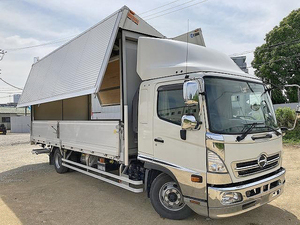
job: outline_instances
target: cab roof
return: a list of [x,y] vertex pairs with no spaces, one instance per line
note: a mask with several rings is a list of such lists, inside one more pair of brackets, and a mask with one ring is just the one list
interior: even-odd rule
[[137,72],[142,80],[146,80],[158,78],[166,77],[188,73],[203,72],[212,72],[236,75],[248,78],[260,80],[257,76],[246,73],[241,70],[230,57],[223,53],[216,50],[198,45],[175,40],[140,37],[138,41],[138,57]]

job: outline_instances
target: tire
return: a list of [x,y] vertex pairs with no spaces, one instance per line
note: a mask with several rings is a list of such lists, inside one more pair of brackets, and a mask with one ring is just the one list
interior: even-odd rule
[[179,186],[172,178],[165,174],[161,174],[156,177],[151,185],[150,192],[150,198],[152,205],[157,213],[162,217],[175,220],[180,220],[184,219],[188,217],[192,214],[192,210],[184,203],[184,199]]
[[55,149],[53,156],[54,167],[55,167],[56,172],[60,174],[68,172],[68,168],[63,166],[62,165],[62,156],[59,149]]

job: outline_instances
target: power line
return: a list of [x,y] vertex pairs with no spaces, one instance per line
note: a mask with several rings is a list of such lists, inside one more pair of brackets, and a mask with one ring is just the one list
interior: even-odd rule
[[[151,18],[145,20],[150,20],[159,17],[179,11],[190,7],[195,5],[203,3],[210,0],[205,0],[179,9],[163,14],[153,17],[152,17],[151,16],[167,11],[171,9],[176,8],[189,3],[196,0],[191,0],[187,2],[181,4],[158,12],[145,16],[146,17],[151,17]],[[26,46],[18,48],[5,49],[8,51],[15,51],[28,49],[33,48],[40,47],[48,45],[56,44],[62,42],[70,40],[70,38],[77,36],[78,34],[74,35],[72,35],[72,36],[61,39],[59,39],[45,43],[36,45]],[[181,0],[176,0],[161,6],[155,8],[144,12],[139,15],[144,14],[166,6],[174,3]],[[1,51],[0,53],[1,55]],[[0,59],[1,61],[1,57]]]
[[188,8],[192,6],[194,6],[198,4],[204,3],[210,0],[203,0],[205,1],[198,2],[194,4],[181,8],[167,13],[160,15],[147,19],[146,20],[146,21],[154,19],[159,17],[173,13],[184,9]]
[[[60,39],[59,39],[45,43],[36,45],[26,46],[18,48],[14,48],[6,49],[6,51],[15,51],[28,49],[32,48],[41,47],[45,46],[59,43],[70,40],[70,38],[77,36],[79,34],[75,34],[77,35],[74,35]],[[199,2],[182,8],[169,12],[168,12],[145,20],[150,20],[159,17],[176,12],[180,10],[182,10],[198,4],[199,4],[203,3],[210,0],[206,0]],[[152,14],[145,16],[146,17],[150,17],[169,10],[175,8],[176,8],[189,3],[196,0],[191,0],[187,2],[181,4]],[[166,6],[174,3],[181,0],[176,0],[161,6],[155,8],[144,12],[139,15],[141,15],[157,9],[162,8]],[[2,58],[0,56],[0,61],[3,57],[2,55]],[[0,50],[0,54],[1,56],[1,48]]]
[[1,92],[0,90],[0,94],[21,94],[21,92]]
[[14,96],[12,95],[9,95],[5,96],[0,96],[0,98],[6,98]]
[[173,1],[169,3],[163,5],[152,9],[150,10],[145,11],[139,14],[140,15],[142,15],[152,11],[155,11],[157,9],[162,8],[166,6],[174,3],[179,1],[181,0],[177,0]]
[[229,55],[231,57],[243,55],[252,53],[256,50],[255,49],[253,50],[248,50],[240,53],[236,53]]
[[[294,39],[296,40],[292,40],[291,42],[282,42],[269,46],[262,48],[259,49],[258,52],[262,51],[266,49],[270,49],[280,46],[288,45],[293,44],[299,43],[300,41],[300,39]],[[228,56],[235,56],[247,54],[252,53],[256,50],[254,49],[255,50],[250,50],[239,53],[235,53]]]
[[22,89],[17,87],[7,82],[1,78],[0,79],[0,80],[7,84],[8,85],[14,88],[21,90],[24,90]]
[[190,0],[190,1],[177,5],[166,9],[152,14],[145,16],[144,18],[150,17],[154,15],[156,15],[169,10],[175,8],[179,7],[183,5],[185,5],[191,2],[196,1],[194,0]]
[[[297,57],[299,56],[300,58],[300,54],[294,54],[296,55],[287,56],[289,57],[281,56],[284,57],[276,60],[271,60],[263,63],[258,66],[260,66],[269,64],[281,61],[283,60],[292,58]],[[253,66],[249,66],[246,68],[253,68]]]
[[8,51],[15,51],[27,49],[33,48],[40,47],[48,45],[56,44],[62,42],[64,42],[70,40],[70,38],[75,36],[77,35],[72,35],[72,36],[59,39],[49,42],[41,44],[36,45],[26,46],[18,48],[6,49]]
[[6,91],[11,92],[22,92],[22,90],[9,89],[1,87],[0,88],[0,92]]
[[271,61],[271,60],[267,62],[263,63],[264,64],[268,64],[276,62],[281,61],[285,59],[288,59],[296,57],[300,57],[300,54],[294,54],[296,55],[286,56],[288,57],[282,56],[284,58],[282,58],[275,60]]
[[[258,66],[266,65],[277,62],[284,60],[289,59],[296,57],[300,57],[300,54],[294,54],[296,55],[286,56],[288,57],[282,56],[282,58],[275,60],[271,60],[263,63]],[[248,67],[250,68],[253,66]]]

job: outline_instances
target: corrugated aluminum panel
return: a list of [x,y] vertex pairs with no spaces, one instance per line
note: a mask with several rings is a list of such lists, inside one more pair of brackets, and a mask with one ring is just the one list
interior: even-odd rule
[[18,107],[33,105],[89,94],[96,92],[99,84],[100,84],[104,74],[110,55],[118,29],[123,9],[121,9],[82,34],[72,40],[63,46],[48,55],[33,65],[25,86],[24,90],[20,99]]

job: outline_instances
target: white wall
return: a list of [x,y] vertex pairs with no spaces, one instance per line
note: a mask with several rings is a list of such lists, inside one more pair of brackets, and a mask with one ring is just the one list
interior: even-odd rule
[[296,110],[296,108],[298,104],[299,103],[288,103],[286,104],[274,104],[274,108],[275,110],[279,108],[289,107],[290,108]]
[[13,116],[15,117],[11,117],[11,133],[30,133],[30,123],[31,119],[30,116]]

